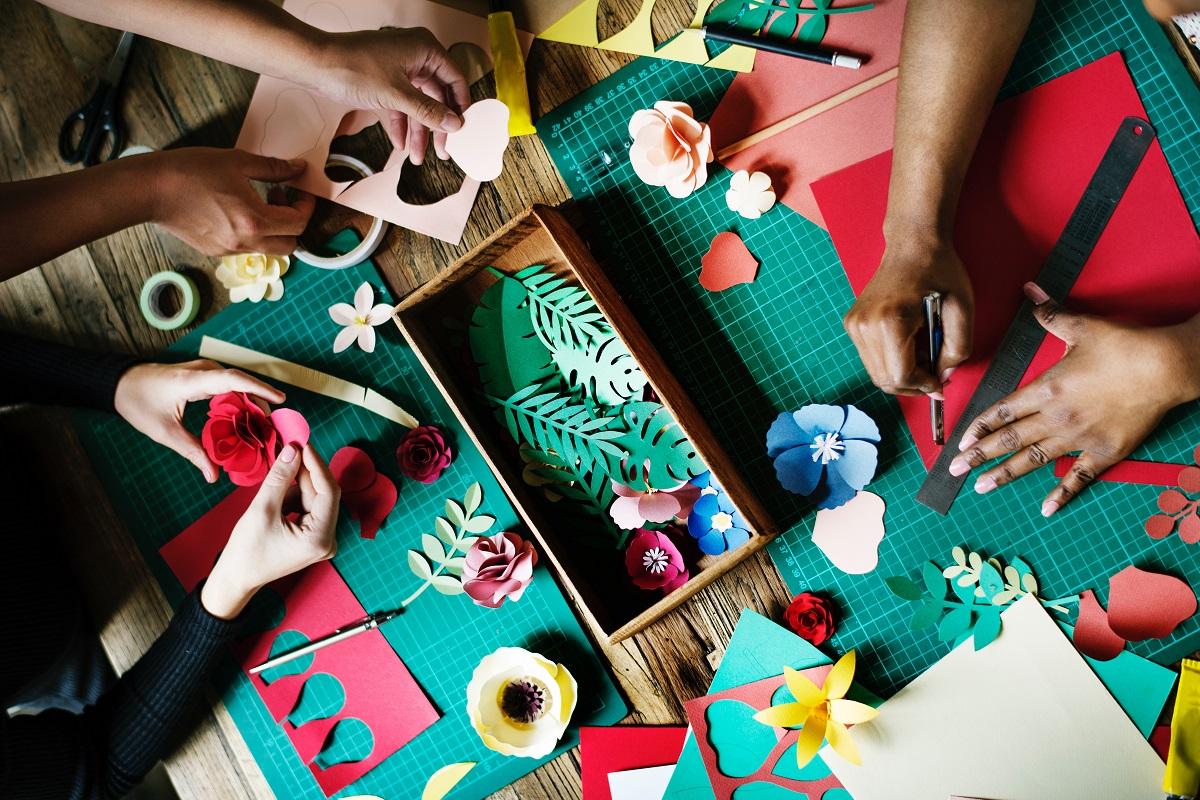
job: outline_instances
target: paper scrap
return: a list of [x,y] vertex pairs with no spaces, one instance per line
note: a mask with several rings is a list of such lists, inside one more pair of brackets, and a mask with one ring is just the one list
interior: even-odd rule
[[1081,593],[1078,615],[1074,629],[1073,639],[1077,648],[1082,654],[1099,661],[1111,660],[1124,650],[1126,643],[1125,639],[1113,632],[1109,624],[1107,612],[1100,606],[1093,591],[1089,589]]
[[659,766],[609,773],[608,779],[612,800],[662,800],[674,769],[674,763]]
[[[956,792],[1008,800],[1043,800],[1048,797],[1142,800],[1156,795],[1164,766],[1124,712],[1034,598],[1023,597],[1004,613],[1004,633],[984,651],[960,645],[880,706],[878,718],[855,728],[855,740],[862,757],[862,766],[852,765],[827,747],[820,753],[855,800],[884,800],[949,796]],[[1019,735],[980,735],[982,723],[988,731],[1020,731]],[[981,698],[988,698],[983,716],[966,710],[980,708]]]
[[610,774],[667,764],[673,765],[679,757],[686,733],[686,727],[665,727],[620,725],[609,727],[581,727],[580,732],[581,778],[583,796],[590,800],[616,800],[607,779]]
[[459,762],[444,766],[431,775],[424,788],[420,800],[443,800],[466,775],[476,766],[478,762]]
[[[1156,485],[1175,486],[1181,470],[1188,466],[1184,464],[1164,463],[1127,459],[1102,472],[1094,480],[1121,483],[1129,483],[1143,485]],[[1066,476],[1077,459],[1075,456],[1062,456],[1055,460],[1053,470],[1055,477],[1062,478]]]
[[708,250],[701,258],[701,269],[699,279],[701,286],[711,292],[719,292],[740,284],[750,283],[755,280],[759,265],[757,259],[751,254],[738,234],[730,231],[726,231],[717,234],[712,241]]
[[881,497],[866,491],[859,491],[848,503],[836,509],[821,509],[817,512],[811,539],[836,568],[847,574],[865,574],[875,569],[878,563],[878,550],[885,534],[884,520],[885,504]]
[[509,109],[504,103],[496,99],[485,99],[472,104],[464,113],[462,127],[447,135],[445,148],[448,154],[470,179],[482,182],[495,180],[502,172],[504,154],[509,142]]
[[727,207],[747,219],[758,219],[775,205],[776,199],[770,176],[760,170],[750,173],[745,170],[737,170],[730,179],[730,186],[725,195]]
[[1169,636],[1179,624],[1193,615],[1197,609],[1197,601],[1194,591],[1183,581],[1173,576],[1145,571],[1131,565],[1109,579],[1108,623],[1115,634],[1129,641],[1138,641]]
[[398,491],[394,482],[386,475],[377,471],[369,455],[360,449],[352,446],[345,446],[337,451],[329,462],[330,470],[342,491],[341,501],[351,517],[360,523],[359,535],[364,539],[373,540],[384,522],[397,503]]
[[402,408],[375,391],[310,368],[206,335],[201,340],[199,356],[255,373],[318,394],[355,405],[411,429],[419,426],[418,420]]

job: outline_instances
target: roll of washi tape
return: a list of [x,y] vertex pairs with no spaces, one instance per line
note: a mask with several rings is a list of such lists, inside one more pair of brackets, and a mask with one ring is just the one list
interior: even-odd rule
[[[169,331],[181,328],[191,323],[195,318],[199,309],[199,295],[196,285],[191,279],[180,273],[172,271],[164,271],[152,275],[142,287],[139,301],[141,312],[148,323],[156,329]],[[178,309],[172,314],[168,314],[163,307],[164,294],[176,290],[179,296]]]
[[[308,264],[324,269],[334,270],[347,268],[358,264],[371,256],[381,243],[386,231],[386,222],[377,216],[372,222],[370,229],[361,243],[350,251],[342,255],[328,257],[317,255],[300,246],[293,252],[294,257]],[[344,166],[356,172],[365,178],[374,174],[373,170],[361,160],[347,155],[330,153],[327,160],[327,166]]]

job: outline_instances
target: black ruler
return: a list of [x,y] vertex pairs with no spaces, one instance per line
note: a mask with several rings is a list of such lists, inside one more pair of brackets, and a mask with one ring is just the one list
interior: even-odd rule
[[[1036,279],[1052,298],[1061,300],[1067,297],[1155,136],[1153,127],[1144,119],[1128,116],[1122,122]],[[1033,305],[1025,299],[992,359],[986,372],[916,496],[917,501],[942,514],[947,513],[968,476],[951,476],[948,465],[959,453],[958,445],[970,424],[975,418],[1016,389],[1044,338],[1045,332],[1033,315]]]

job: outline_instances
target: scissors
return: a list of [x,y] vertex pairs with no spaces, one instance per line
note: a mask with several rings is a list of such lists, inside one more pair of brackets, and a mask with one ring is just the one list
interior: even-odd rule
[[126,31],[121,37],[117,47],[91,98],[81,107],[68,116],[60,130],[59,145],[60,155],[66,163],[92,166],[103,160],[110,160],[121,152],[124,141],[124,132],[118,116],[116,107],[122,78],[135,35]]

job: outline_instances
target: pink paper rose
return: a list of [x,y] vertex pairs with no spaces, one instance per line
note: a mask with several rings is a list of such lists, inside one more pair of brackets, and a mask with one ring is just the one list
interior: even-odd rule
[[278,434],[269,414],[244,393],[228,392],[211,398],[208,416],[201,434],[202,444],[208,457],[228,473],[233,483],[240,486],[252,486],[262,482],[275,459]]
[[640,492],[613,480],[611,489],[618,496],[611,506],[609,512],[614,522],[623,529],[630,530],[641,528],[648,522],[659,524],[668,522],[674,519],[687,517],[702,490],[690,482],[684,482],[670,489],[655,491]]
[[690,576],[682,556],[668,535],[660,531],[642,529],[637,531],[627,547],[625,558],[626,568],[635,585],[646,590],[661,589],[665,595],[686,584]]
[[407,432],[401,441],[396,454],[402,474],[411,479],[426,484],[435,482],[452,460],[452,451],[441,430],[435,426],[418,426]]
[[466,554],[463,572],[463,587],[465,592],[477,605],[498,609],[506,598],[515,601],[520,599],[533,576],[533,569],[537,562],[537,555],[532,543],[511,532],[502,532],[492,536],[479,538]]
[[707,164],[713,161],[710,130],[707,124],[695,120],[690,106],[682,102],[658,101],[653,108],[636,111],[629,122],[629,134],[633,141],[630,151],[631,164],[639,178],[652,186],[665,186],[673,197],[684,198],[704,184],[707,178]]

